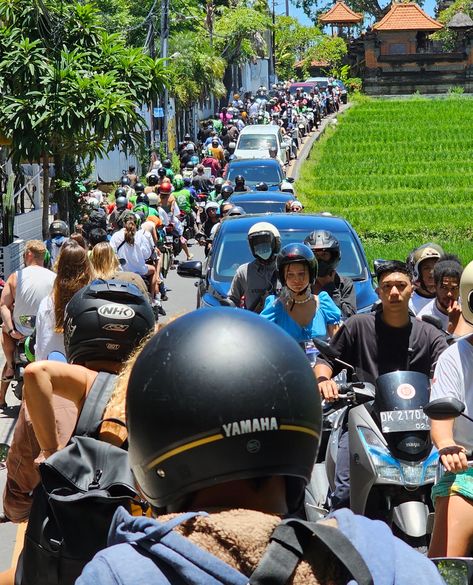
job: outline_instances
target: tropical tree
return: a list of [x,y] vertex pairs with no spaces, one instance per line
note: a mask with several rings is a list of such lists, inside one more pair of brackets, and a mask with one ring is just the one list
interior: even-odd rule
[[321,33],[319,29],[313,26],[304,26],[300,24],[298,20],[292,17],[284,16],[277,16],[275,23],[275,50],[276,72],[279,78],[284,79],[290,79],[294,74],[294,67],[295,63],[303,59],[308,49],[321,37]]
[[[61,217],[67,218],[80,163],[99,155],[104,155],[116,146],[126,149],[133,149],[142,141],[144,122],[138,110],[139,106],[150,101],[152,96],[162,91],[167,80],[167,74],[163,60],[150,58],[139,49],[126,47],[123,35],[107,32],[103,27],[99,13],[92,3],[75,0],[64,5],[52,0],[2,0],[0,8],[0,90],[2,97],[0,104],[0,132],[12,140],[12,162],[17,165],[23,160],[42,161],[46,179],[50,158],[55,162],[57,197]],[[49,192],[45,179],[45,198]]]
[[311,61],[326,61],[331,69],[339,67],[343,59],[347,53],[347,46],[345,40],[340,37],[334,37],[326,35],[320,35],[316,40],[313,46],[309,48],[305,55],[304,60],[307,67],[310,66]]
[[201,32],[184,32],[173,35],[170,40],[170,53],[175,55],[169,65],[170,71],[170,91],[175,97],[183,108],[189,108],[195,103],[201,101],[208,96],[222,97],[225,93],[225,88],[222,81],[224,75],[226,64],[225,60],[219,56],[211,45],[209,39]]
[[267,52],[267,45],[264,38],[264,34],[271,29],[272,25],[269,13],[240,3],[233,6],[227,6],[219,8],[214,27],[215,39],[215,47],[227,64],[224,79],[225,88],[230,92],[233,79],[231,68],[235,65],[240,65],[254,60],[259,57],[263,57]]

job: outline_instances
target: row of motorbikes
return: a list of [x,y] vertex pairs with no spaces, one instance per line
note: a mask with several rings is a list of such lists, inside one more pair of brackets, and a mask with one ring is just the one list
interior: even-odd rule
[[[322,445],[307,494],[306,508],[309,515],[325,515],[330,507],[330,494],[335,488],[335,470],[340,435],[348,431],[350,458],[350,507],[356,513],[387,522],[398,536],[421,551],[427,549],[433,525],[433,507],[430,495],[431,489],[439,473],[439,457],[430,437],[430,423],[426,411],[430,394],[430,381],[426,375],[413,371],[397,371],[379,376],[374,384],[359,379],[353,366],[339,360],[327,342],[315,339],[310,345],[324,356],[339,363],[344,369],[345,378],[339,386],[340,390],[338,400],[324,405]],[[441,327],[434,317],[425,317],[426,321]],[[454,343],[460,339],[449,336],[448,343]],[[313,348],[309,357],[313,360]]]

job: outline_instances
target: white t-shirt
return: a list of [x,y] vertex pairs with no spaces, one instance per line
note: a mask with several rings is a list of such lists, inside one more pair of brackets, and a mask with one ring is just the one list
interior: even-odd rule
[[417,316],[420,310],[432,300],[431,298],[427,298],[420,295],[416,292],[414,292],[411,297],[409,304],[409,309]]
[[35,361],[46,360],[51,352],[56,351],[60,352],[65,355],[65,351],[63,334],[54,331],[55,323],[54,304],[52,296],[50,294],[41,301],[36,318],[36,334],[35,357]]
[[15,299],[13,311],[13,321],[15,329],[23,335],[27,336],[33,334],[33,319],[36,315],[41,301],[51,293],[56,275],[55,273],[45,268],[36,265],[32,265],[16,271],[16,286]]
[[[430,399],[449,397],[454,397],[465,403],[466,407],[464,413],[473,416],[473,347],[465,338],[452,345],[441,354],[435,369]],[[454,423],[454,437],[456,442],[468,449],[473,449],[473,423],[462,417],[457,417]]]
[[437,306],[436,299],[434,298],[429,302],[417,313],[417,317],[420,318],[424,315],[430,315],[439,319],[442,323],[442,328],[446,331],[448,326],[449,320],[448,315],[440,311]]
[[136,232],[133,245],[124,242],[124,227],[122,229],[114,233],[110,241],[111,246],[116,252],[119,259],[124,259],[125,261],[124,265],[122,265],[122,269],[128,271],[144,276],[148,273],[148,268],[145,262],[148,257],[149,247],[148,241],[141,231]]

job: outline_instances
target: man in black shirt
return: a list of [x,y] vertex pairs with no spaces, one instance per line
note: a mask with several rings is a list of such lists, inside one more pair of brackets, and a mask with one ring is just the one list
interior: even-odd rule
[[[409,314],[408,306],[413,288],[406,264],[396,261],[382,263],[377,272],[378,285],[377,292],[381,301],[380,310],[367,314],[354,315],[345,322],[331,341],[331,347],[341,360],[354,366],[360,379],[367,382],[374,382],[379,375],[397,370],[412,370],[431,376],[439,356],[447,347],[445,335],[435,327],[427,323],[417,320]],[[349,456],[348,433],[343,432],[340,439],[336,469],[335,490],[332,496],[332,508],[338,508],[349,505]],[[324,398],[330,402],[338,397],[338,387],[332,377],[344,368],[332,360],[318,357],[315,368],[319,390]]]
[[314,294],[318,294],[323,291],[327,292],[337,306],[341,310],[344,320],[356,313],[356,294],[353,282],[350,278],[342,276],[337,273],[336,269],[341,259],[341,252],[339,242],[331,232],[323,230],[317,230],[312,232],[305,238],[304,243],[310,247],[317,259],[318,263],[318,269],[317,280],[313,287]]

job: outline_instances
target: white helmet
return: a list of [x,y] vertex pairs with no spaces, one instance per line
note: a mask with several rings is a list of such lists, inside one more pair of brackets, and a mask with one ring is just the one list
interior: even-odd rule
[[412,277],[413,281],[416,282],[421,281],[420,266],[422,262],[430,258],[440,259],[444,255],[444,251],[439,245],[432,243],[427,243],[413,250],[407,260],[407,265]]
[[473,325],[473,261],[467,265],[463,271],[460,282],[460,296],[462,300],[462,316],[469,324]]
[[251,251],[254,257],[263,262],[271,262],[278,253],[281,246],[281,241],[280,234],[277,228],[268,222],[258,222],[251,227],[248,232],[248,239]]
[[213,201],[208,201],[205,206],[205,211],[207,211],[210,209],[214,209],[218,210],[219,208],[219,204]]

